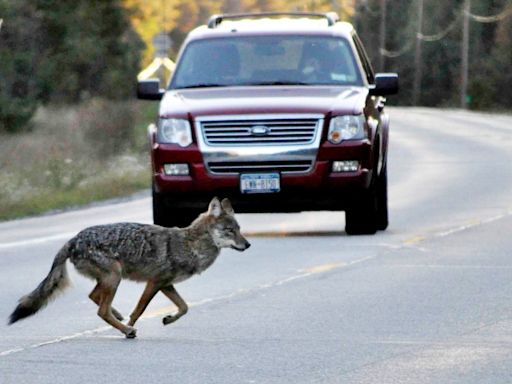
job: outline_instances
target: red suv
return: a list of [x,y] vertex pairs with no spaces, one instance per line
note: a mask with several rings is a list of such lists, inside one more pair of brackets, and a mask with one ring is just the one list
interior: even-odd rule
[[351,234],[371,234],[388,227],[387,188],[387,156],[389,121],[384,109],[385,96],[398,92],[398,78],[396,74],[374,74],[366,53],[352,25],[338,21],[336,14],[299,13],[217,15],[210,18],[208,25],[199,27],[191,32],[182,46],[174,73],[166,90],[160,89],[158,80],[141,81],[138,85],[138,97],[144,99],[162,99],[157,123],[149,126],[153,172],[153,214],[155,223],[164,226],[187,226],[215,195],[230,198],[237,212],[295,212],[311,210],[342,210],[346,212],[346,233]]

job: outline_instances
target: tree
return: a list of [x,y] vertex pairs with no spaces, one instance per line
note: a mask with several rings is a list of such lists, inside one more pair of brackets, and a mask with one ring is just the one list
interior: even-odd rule
[[178,10],[175,8],[179,0],[158,0],[154,1],[138,0],[123,0],[122,3],[135,30],[145,44],[145,48],[142,57],[142,66],[148,65],[154,57],[153,37],[158,33],[171,31],[177,25],[176,20],[178,16]]
[[[512,83],[509,68],[512,61],[512,12],[503,12],[512,6],[510,0],[471,0],[471,14],[485,17],[470,17],[469,56],[469,95],[471,99],[469,106],[476,109],[489,108],[497,106],[510,107],[511,89]],[[421,83],[421,91],[418,103],[422,105],[435,106],[458,105],[459,95],[461,86],[462,12],[463,0],[443,0],[436,2],[424,0],[424,22],[421,29],[423,58],[421,64],[424,70]],[[403,105],[410,105],[414,70],[414,45],[419,28],[418,23],[418,3],[405,0],[387,1],[386,23],[388,26],[386,36],[386,71],[398,72],[400,76],[401,92],[391,100]],[[378,46],[378,23],[380,16],[380,0],[368,0],[360,3],[355,19],[356,28],[368,49],[373,62],[377,62],[381,53]],[[503,15],[497,19],[492,15]]]
[[4,20],[0,36],[0,131],[16,131],[25,125],[34,112],[38,104],[51,102],[66,103],[75,103],[85,98],[99,96],[116,99],[130,97],[134,92],[134,80],[139,69],[140,50],[142,46],[139,38],[133,31],[119,0],[62,0],[57,4],[51,0],[0,0],[0,14]]
[[35,111],[37,104],[37,94],[35,73],[39,54],[37,40],[40,33],[40,21],[36,16],[36,9],[28,2],[12,2],[8,0],[0,0],[0,14],[4,20],[0,35],[0,131],[14,132],[22,128],[27,122]]
[[42,52],[43,59],[40,65],[39,79],[40,99],[44,101],[69,102],[77,102],[85,97],[102,96],[116,99],[125,98],[133,94],[133,86],[139,67],[139,58],[142,45],[137,35],[132,32],[131,26],[119,0],[60,0],[58,8],[52,0],[36,0],[37,10],[42,16],[42,33],[44,37]]
[[512,63],[512,18],[510,17],[500,22],[495,35],[495,43],[491,52],[490,57],[486,69],[489,79],[489,88],[495,91],[493,93],[492,105],[510,109],[511,105],[512,91],[512,74],[510,70],[510,63]]
[[[491,22],[481,23],[475,22],[471,23],[472,37],[471,63],[469,74],[470,79],[468,93],[471,98],[470,107],[474,109],[510,108],[512,95],[512,76],[510,72],[510,63],[512,63],[512,14],[509,13],[507,17]],[[480,0],[472,6],[472,13],[483,15],[496,15],[503,14],[503,10],[512,7],[509,0]]]

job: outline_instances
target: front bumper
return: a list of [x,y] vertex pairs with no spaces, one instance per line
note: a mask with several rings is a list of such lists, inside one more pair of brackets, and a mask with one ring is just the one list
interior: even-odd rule
[[[154,144],[152,150],[154,176],[153,181],[155,193],[163,197],[168,207],[198,209],[204,209],[213,196],[230,198],[234,207],[237,212],[295,212],[311,210],[344,210],[348,204],[370,185],[373,161],[371,143],[367,140],[348,141],[338,145],[333,145],[327,142],[320,145],[313,167],[308,173],[281,173],[281,189],[279,193],[259,194],[241,194],[240,189],[240,176],[236,174],[212,174],[205,165],[199,148],[194,144],[186,148],[180,148],[174,145]],[[331,173],[332,162],[337,160],[357,160],[361,163],[357,172]],[[162,166],[167,163],[188,163],[190,171],[190,176],[169,176],[164,174]]]

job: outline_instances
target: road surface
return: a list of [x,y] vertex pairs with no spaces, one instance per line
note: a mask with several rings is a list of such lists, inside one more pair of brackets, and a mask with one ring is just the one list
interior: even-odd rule
[[[35,316],[10,326],[5,324],[19,297],[33,289],[48,271],[56,251],[70,237],[84,227],[95,224],[122,221],[150,222],[150,199],[148,193],[129,200],[0,224],[0,319],[0,383],[368,383],[471,383],[512,383],[512,116],[414,108],[389,108],[392,121],[389,161],[390,228],[373,236],[345,236],[343,213],[323,212],[282,215],[239,215],[239,221],[253,246],[246,252],[224,251],[214,265],[203,274],[176,286],[191,308],[187,315],[174,324],[164,327],[160,318],[175,309],[163,295],[158,295],[138,324],[138,338],[130,341],[98,319],[94,305],[87,297],[94,284],[69,268],[74,286]],[[128,316],[142,291],[143,285],[122,281],[114,305]]]

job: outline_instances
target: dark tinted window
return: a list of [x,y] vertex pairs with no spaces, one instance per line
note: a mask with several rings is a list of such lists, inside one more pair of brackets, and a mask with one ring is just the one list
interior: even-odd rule
[[183,53],[171,83],[171,88],[179,88],[211,86],[292,84],[323,85],[362,85],[362,80],[348,42],[341,38],[314,36],[277,36],[236,37],[201,40],[190,43]]

